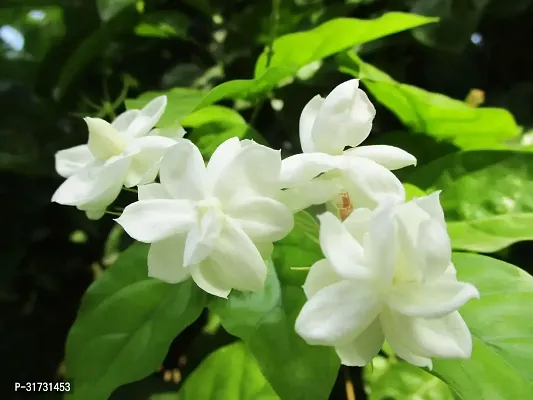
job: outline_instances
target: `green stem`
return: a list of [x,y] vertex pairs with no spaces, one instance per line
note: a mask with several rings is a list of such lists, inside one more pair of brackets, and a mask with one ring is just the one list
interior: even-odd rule
[[272,60],[274,54],[273,45],[276,38],[279,23],[280,15],[280,0],[272,0],[271,28],[269,38],[269,42],[267,46],[266,62],[265,69],[269,67]]
[[117,212],[106,210],[105,213],[111,215],[116,216],[120,216],[121,214]]
[[[269,41],[266,48],[266,61],[265,70],[270,66],[274,52],[273,45],[276,38],[279,23],[280,15],[280,0],[272,0],[271,28],[269,36]],[[256,104],[250,119],[250,125],[253,126],[263,105],[265,101],[265,97],[262,97]]]

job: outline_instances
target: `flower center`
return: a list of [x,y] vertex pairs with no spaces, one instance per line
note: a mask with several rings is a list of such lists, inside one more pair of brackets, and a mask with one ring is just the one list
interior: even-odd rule
[[214,197],[204,199],[197,202],[197,208],[200,214],[203,215],[209,211],[209,210],[213,210],[217,211],[221,213],[222,211],[222,205],[219,199]]

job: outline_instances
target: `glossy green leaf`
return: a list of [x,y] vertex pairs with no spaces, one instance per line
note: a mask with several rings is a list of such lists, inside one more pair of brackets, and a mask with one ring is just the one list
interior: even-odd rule
[[457,253],[452,257],[458,273],[458,279],[476,285],[481,295],[480,300],[471,300],[460,310],[471,331],[473,338],[473,349],[472,358],[468,360],[434,360],[434,373],[443,379],[451,387],[457,398],[466,400],[477,399],[491,400],[510,399],[533,399],[533,370],[530,365],[533,354],[533,277],[515,266],[481,255]]
[[409,182],[428,192],[438,189],[443,190],[440,196],[447,220],[449,234],[454,248],[483,252],[494,252],[506,247],[515,242],[533,239],[533,153],[525,151],[469,151],[449,155],[439,159],[423,167],[417,168],[407,178]]
[[328,398],[338,373],[340,362],[333,349],[319,346],[310,346],[294,332],[294,324],[297,316],[305,301],[305,295],[300,287],[281,284],[273,266],[269,262],[269,271],[264,290],[256,293],[232,292],[228,299],[215,299],[210,305],[211,310],[221,317],[222,325],[227,331],[243,340],[258,363],[263,374],[281,399],[307,400],[323,400]]
[[366,87],[377,100],[393,112],[401,122],[414,131],[428,134],[440,139],[445,139],[449,140],[462,149],[480,149],[505,148],[503,141],[518,136],[520,129],[511,113],[504,109],[496,108],[474,108],[462,101],[453,99],[441,94],[430,92],[420,88],[398,82],[384,72],[373,66],[361,60],[352,52],[341,60],[341,70],[361,79]]
[[189,127],[194,128],[193,133],[187,137],[198,146],[204,156],[209,157],[222,142],[232,137],[237,137],[240,139],[248,138],[255,139],[257,142],[265,144],[266,142],[252,127],[248,125],[242,116],[236,111],[227,107],[217,106],[210,106],[200,109],[185,117],[181,122],[184,127]]
[[417,400],[454,400],[453,396],[448,386],[437,377],[432,375],[424,370],[404,362],[393,361],[381,356],[374,357],[372,364],[365,367],[364,374],[368,387],[369,394],[368,399],[371,400],[394,399],[402,400],[404,399]]
[[147,277],[146,261],[148,245],[137,243],[126,250],[112,266],[97,280],[88,289],[83,299],[78,316],[69,333],[66,348],[66,365],[68,378],[72,380],[74,389],[69,398],[83,400],[106,400],[116,387],[141,379],[157,370],[164,358],[173,339],[199,316],[204,307],[206,300],[205,293],[199,290],[192,280],[173,285]]
[[[375,19],[366,20],[351,18],[339,18],[328,21],[311,30],[280,36],[273,43],[273,54],[269,64],[269,68],[282,66],[287,68],[287,76],[293,75],[302,67],[310,63],[324,58],[354,46],[363,44],[389,35],[433,22],[438,19],[423,17],[418,15],[396,12],[389,12]],[[267,49],[258,58],[255,68],[254,77],[262,76],[267,68]]]
[[275,400],[279,398],[262,374],[255,360],[241,341],[220,348],[206,358],[193,372],[187,379],[179,391],[177,400],[197,400],[201,399],[220,400]]

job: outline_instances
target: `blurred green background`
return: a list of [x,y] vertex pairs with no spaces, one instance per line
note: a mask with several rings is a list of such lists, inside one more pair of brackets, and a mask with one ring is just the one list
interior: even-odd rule
[[[533,54],[530,43],[533,36],[533,0],[281,0],[278,17],[273,20],[271,2],[262,0],[137,0],[3,0],[0,5],[0,197],[3,205],[0,292],[0,374],[2,398],[14,398],[12,382],[56,380],[61,376],[65,340],[85,288],[115,259],[117,252],[129,242],[114,226],[110,215],[97,222],[87,220],[84,214],[73,207],[63,207],[49,202],[54,191],[63,180],[54,172],[54,152],[85,142],[87,133],[81,116],[112,118],[124,110],[124,99],[134,98],[147,91],[186,87],[206,90],[226,80],[252,78],[256,59],[273,37],[311,28],[336,17],[375,18],[389,11],[405,11],[440,17],[440,23],[373,41],[356,49],[361,58],[391,75],[395,80],[478,105],[507,108],[524,132],[508,146],[529,146],[533,141],[527,132],[533,125]],[[266,101],[252,102],[224,100],[219,104],[236,109],[270,145],[288,155],[299,152],[298,119],[304,104],[317,93],[324,95],[349,76],[339,71],[339,60],[329,58],[302,73],[290,84],[273,90]],[[376,102],[377,114],[369,143],[387,143],[401,146],[419,158],[421,165],[455,150],[454,144],[409,132],[392,112]],[[181,368],[184,376],[218,343],[232,340],[225,336],[201,340],[205,316],[176,339],[164,364],[166,370]],[[116,398],[147,399],[149,390],[166,391],[175,386],[168,371],[161,371],[141,382],[119,390]],[[523,241],[494,255],[531,272],[531,244]],[[345,398],[342,381],[336,388],[335,398]],[[194,132],[200,141],[205,132]],[[132,201],[126,194],[119,201]],[[356,381],[360,372],[352,371]]]

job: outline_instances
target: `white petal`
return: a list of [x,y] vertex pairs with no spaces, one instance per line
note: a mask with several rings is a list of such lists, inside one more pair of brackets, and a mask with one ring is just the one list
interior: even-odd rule
[[396,227],[394,217],[394,203],[387,198],[375,211],[372,216],[369,226],[369,231],[367,236],[365,236],[364,243],[365,256],[371,270],[376,278],[383,282],[388,284],[392,282],[393,277],[395,270],[397,250],[396,233]]
[[67,149],[58,151],[55,155],[55,167],[58,174],[63,177],[67,178],[78,172],[89,164],[94,161],[94,159],[87,145],[80,145]]
[[423,280],[424,262],[422,252],[418,247],[419,237],[419,228],[421,223],[428,218],[428,215],[419,207],[411,201],[410,202],[398,205],[396,209],[398,233],[397,237],[398,243],[398,254],[395,275],[395,279],[397,283],[408,282],[417,282]]
[[457,310],[469,300],[473,298],[479,298],[479,292],[472,284],[443,279],[427,283],[406,283],[394,286],[389,293],[389,306],[402,314],[412,317],[419,317],[430,318],[441,317]]
[[[451,243],[444,220],[438,209],[438,195],[432,195],[417,199],[401,205],[397,209],[399,228],[401,234],[399,240],[403,241],[402,251],[406,259],[405,269],[412,268],[411,274],[416,273],[416,279],[433,280],[441,276],[451,262]],[[420,204],[432,212],[435,217],[428,213]],[[405,280],[410,280],[410,276],[406,276]]]
[[138,196],[138,200],[166,199],[171,199],[172,197],[164,188],[160,183],[149,183],[151,184],[141,185],[137,186]]
[[320,223],[319,239],[321,248],[326,258],[338,274],[345,279],[366,279],[370,277],[371,273],[365,265],[365,257],[362,246],[351,236],[340,220],[331,213],[327,212],[318,216]]
[[116,222],[120,224],[131,237],[139,241],[147,243],[151,243],[162,240],[176,234],[186,232],[192,228],[196,222],[196,211],[193,203],[186,200],[175,200],[159,199],[157,200],[145,200],[136,202],[127,206]]
[[324,288],[313,295],[304,305],[296,320],[295,327],[297,333],[309,344],[316,345],[336,346],[349,343],[370,325],[377,315],[379,310],[379,305],[372,289],[363,284],[355,286],[347,281],[342,281]]
[[94,158],[101,160],[106,160],[114,156],[120,155],[126,148],[126,141],[114,127],[105,120],[98,118],[85,117],[84,120],[88,127],[89,132],[88,147]]
[[191,265],[198,264],[209,256],[219,238],[222,227],[219,212],[216,210],[208,210],[202,217],[199,224],[195,225],[192,230],[188,233],[186,241],[183,262],[186,267]]
[[210,175],[211,180],[213,183],[213,196],[218,197],[223,204],[227,204],[236,199],[247,196],[258,196],[275,197],[281,188],[279,177],[281,166],[281,152],[253,142],[249,142],[248,145],[243,145],[242,148],[228,164],[217,174],[215,179]]
[[217,181],[225,169],[232,161],[242,148],[241,143],[237,137],[233,137],[226,140],[217,147],[211,156],[207,165],[207,172],[210,178],[213,182]]
[[215,296],[223,298],[227,298],[232,289],[226,282],[222,273],[216,264],[211,259],[205,260],[200,264],[189,267],[191,276],[196,284],[204,291]]
[[346,146],[357,146],[368,137],[372,127],[372,122],[375,116],[375,109],[365,93],[358,88],[359,82],[357,79],[352,79],[337,86],[326,98],[321,106],[313,126],[312,135],[316,150],[329,154],[341,154]]
[[349,149],[344,152],[345,155],[351,157],[361,157],[370,159],[390,170],[394,170],[406,167],[412,165],[416,166],[417,161],[415,157],[409,153],[397,147],[385,145],[374,145],[370,146],[363,146]]
[[363,243],[363,239],[365,234],[369,231],[370,223],[373,214],[371,210],[364,208],[358,208],[353,210],[349,216],[343,222],[343,224],[353,238],[354,237],[359,243]]
[[134,146],[138,146],[138,151],[133,157],[124,183],[126,187],[132,187],[141,184],[145,184],[153,182],[158,174],[162,158],[168,148],[177,143],[173,139],[156,136],[146,136],[134,140]]
[[310,269],[306,278],[303,288],[307,298],[310,298],[323,288],[342,281],[342,279],[335,271],[331,265],[326,259],[322,259],[313,264]]
[[152,243],[149,250],[147,264],[148,262],[148,276],[163,281],[170,283],[175,283],[182,282],[190,276],[189,270],[183,266],[183,258],[185,239],[184,234],[170,236],[166,239]]
[[412,323],[412,332],[414,340],[419,347],[427,357],[454,358],[459,358],[461,359],[470,358],[472,351],[472,337],[467,325],[459,313],[456,311],[441,318],[429,319],[415,318]]
[[322,153],[305,153],[303,154],[297,154],[284,159],[283,159],[281,167],[281,180],[284,188],[288,188],[297,187],[307,183],[322,173],[330,171],[339,167],[341,164],[342,159],[338,157]]
[[425,280],[430,281],[439,278],[446,270],[451,262],[452,249],[451,248],[451,242],[445,225],[434,219],[421,222],[419,230],[419,236],[417,244],[417,250],[421,258],[423,270],[423,276]]
[[128,128],[131,124],[140,114],[140,110],[126,110],[126,111],[117,116],[112,122],[111,124],[117,131],[122,132],[126,132]]
[[97,203],[102,207],[95,208],[104,208],[108,205],[118,196],[130,159],[124,158],[117,159],[106,165],[90,165],[71,176],[57,189],[52,198],[52,201],[65,205],[73,205],[77,206],[90,203]]
[[456,281],[457,279],[457,273],[455,267],[453,263],[450,263],[444,273],[439,278],[439,280],[447,280]]
[[[218,240],[208,258],[200,264],[199,271],[206,281],[210,282],[214,286],[224,290],[231,288],[244,291],[257,291],[262,289],[267,275],[267,268],[262,256],[248,236],[234,223],[228,218]],[[195,274],[191,273],[196,282]]]
[[323,103],[324,99],[319,95],[315,95],[306,105],[302,111],[299,122],[299,134],[302,151],[305,153],[310,153],[316,151],[314,142],[312,136],[312,129],[320,108]]
[[335,347],[335,349],[343,365],[352,366],[358,366],[362,367],[371,362],[374,357],[379,353],[384,341],[384,335],[383,335],[379,318],[376,318],[359,336],[350,343]]
[[445,218],[444,214],[443,209],[440,202],[440,196],[441,190],[432,193],[426,196],[413,199],[412,202],[417,205],[423,210],[432,218],[436,220],[443,225],[445,225]]
[[167,100],[166,96],[159,96],[150,101],[143,109],[139,111],[135,118],[130,123],[125,131],[123,131],[124,136],[130,138],[145,136],[149,133],[159,120],[164,112],[167,104]]
[[111,185],[97,197],[90,201],[82,204],[77,205],[77,208],[86,212],[88,219],[100,219],[103,215],[108,207],[118,196],[122,188],[120,181],[116,181]]
[[189,140],[183,139],[167,150],[161,163],[160,174],[160,180],[166,191],[176,198],[196,200],[200,200],[204,198],[209,189],[205,164],[202,156],[198,148]]
[[405,190],[403,186],[396,176],[384,167],[371,160],[362,158],[352,158],[344,157],[343,172],[345,178],[344,184],[352,200],[354,208],[366,208],[373,209],[385,199],[389,198],[399,202],[405,200]]
[[410,328],[405,326],[405,321],[409,321],[409,318],[399,318],[397,314],[391,312],[390,310],[385,309],[381,312],[380,317],[381,327],[387,341],[395,353],[400,357],[409,363],[419,367],[427,367],[431,370],[433,365],[431,358],[428,357],[414,351],[414,349],[417,349],[417,345],[413,341]]
[[228,205],[225,209],[225,214],[231,217],[253,241],[268,242],[278,241],[287,235],[294,228],[294,222],[293,213],[283,204],[275,200],[264,197],[254,197],[252,198],[243,198],[239,201]]
[[355,93],[355,101],[353,102],[350,114],[352,126],[347,130],[345,135],[346,139],[346,146],[356,147],[360,145],[370,134],[372,127],[373,120],[376,114],[376,110],[366,93],[361,89],[357,89]]
[[338,195],[341,190],[339,186],[339,181],[334,179],[328,180],[322,179],[319,177],[297,187],[284,190],[279,194],[279,200],[294,212],[300,211],[309,207],[312,205],[320,205],[332,200]]

